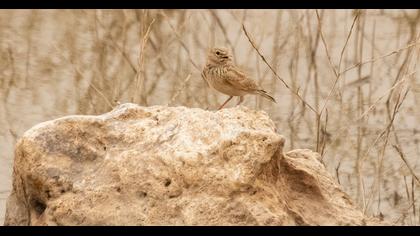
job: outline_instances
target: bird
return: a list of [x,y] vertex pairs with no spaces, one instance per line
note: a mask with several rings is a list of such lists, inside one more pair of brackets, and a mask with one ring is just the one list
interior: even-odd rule
[[208,50],[207,61],[201,74],[204,79],[210,87],[224,94],[229,95],[229,98],[220,106],[218,110],[222,109],[234,96],[239,96],[239,101],[236,105],[240,105],[244,99],[244,95],[250,94],[259,95],[275,103],[277,101],[263,89],[252,79],[244,72],[235,65],[232,58],[232,55],[228,49],[223,47],[215,47]]

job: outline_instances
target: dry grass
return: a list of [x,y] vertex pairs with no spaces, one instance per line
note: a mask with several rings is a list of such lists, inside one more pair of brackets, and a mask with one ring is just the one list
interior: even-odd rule
[[417,64],[420,59],[420,10],[0,10],[0,123],[1,165],[6,167],[0,177],[6,181],[0,184],[0,193],[11,188],[10,179],[14,141],[26,130],[39,122],[71,114],[98,114],[106,112],[119,103],[134,102],[144,105],[178,105],[214,109],[227,97],[210,89],[200,76],[208,48],[219,45],[231,48],[236,62],[257,79],[279,103],[273,104],[257,97],[247,96],[244,104],[250,107],[267,111],[278,126],[278,131],[287,138],[287,149],[308,148],[319,151],[325,165],[366,214],[378,216],[399,225],[420,225],[419,189],[420,125],[420,83]]

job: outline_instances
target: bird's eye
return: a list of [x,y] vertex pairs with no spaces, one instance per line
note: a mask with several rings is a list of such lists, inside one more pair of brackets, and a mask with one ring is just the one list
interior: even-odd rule
[[216,55],[220,55],[220,52],[218,51],[217,50]]

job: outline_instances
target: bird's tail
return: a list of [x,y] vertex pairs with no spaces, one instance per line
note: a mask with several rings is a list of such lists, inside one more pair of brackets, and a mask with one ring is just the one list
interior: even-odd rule
[[256,93],[262,96],[267,99],[272,101],[272,102],[276,103],[276,100],[265,91],[263,90],[258,90]]

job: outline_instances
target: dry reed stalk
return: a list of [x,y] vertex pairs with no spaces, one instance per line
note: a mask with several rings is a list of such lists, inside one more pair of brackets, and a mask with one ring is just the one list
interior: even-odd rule
[[144,74],[144,63],[145,47],[146,47],[150,32],[151,32],[151,28],[156,19],[153,18],[144,34],[140,44],[140,49],[139,47],[140,54],[138,58],[138,63],[137,68],[138,66],[136,77],[136,81],[135,85],[136,91],[131,100],[138,103],[140,101],[140,97],[142,96],[144,81],[144,75],[142,78],[142,74]]
[[[317,10],[316,9],[316,13],[318,22],[318,29],[320,33],[321,39],[322,41],[327,55],[328,61],[332,70],[333,71],[336,78],[330,91],[324,103],[320,112],[321,116],[324,109],[325,109],[330,98],[335,89],[336,85],[339,80],[342,73],[339,73],[338,71],[331,60],[330,52],[329,52],[327,44],[322,31],[322,21]],[[358,14],[354,17],[352,25],[350,29],[345,43],[341,52],[340,57],[339,68],[341,65],[342,57],[344,53],[347,46],[348,41],[351,36],[353,30],[354,24],[357,20],[360,13],[356,13]]]
[[[322,28],[322,20],[318,12],[318,10],[315,10],[318,22],[318,31],[320,35],[322,43],[323,43],[326,53],[329,64],[336,78],[331,89],[330,90],[328,95],[327,96],[321,109],[321,111],[317,112],[316,121],[317,132],[316,141],[316,150],[318,153],[320,146],[320,139],[321,117],[323,113],[323,112],[326,108],[327,104],[331,97],[340,78],[340,74],[338,73],[339,69],[336,69],[331,59],[330,53],[323,33]],[[340,55],[339,68],[340,68],[342,60],[348,41],[351,36],[355,22],[356,22],[360,13],[359,11],[354,18],[353,22],[351,27]]]
[[[391,132],[391,128],[394,122],[395,118],[399,111],[402,104],[407,96],[408,90],[404,93],[405,94],[401,96],[401,92],[400,94],[399,92],[398,99],[395,104],[392,111],[392,114],[386,127],[381,133],[376,140],[380,137],[384,137],[384,142],[380,151],[380,153],[378,157],[379,159],[377,166],[376,165],[377,171],[376,169],[377,176],[375,179],[375,183],[376,183],[370,194],[372,197],[374,192],[378,192],[378,202],[377,211],[379,211],[380,205],[380,185],[383,174],[383,165],[385,154],[386,148],[389,142],[389,136]],[[367,208],[368,206],[367,203],[364,207],[364,212]],[[372,148],[370,147],[369,146],[368,151]]]
[[320,89],[319,85],[318,76],[318,70],[316,60],[316,56],[318,49],[320,38],[320,31],[318,30],[317,29],[316,34],[314,42],[313,43],[310,21],[309,10],[305,13],[307,13],[306,17],[307,21],[307,28],[309,32],[308,37],[309,43],[308,41],[309,49],[308,47],[310,61],[308,65],[309,76],[308,77],[307,83],[309,83],[309,79],[313,78],[314,84],[314,88],[315,92],[314,93],[315,107],[318,112],[319,110]]

